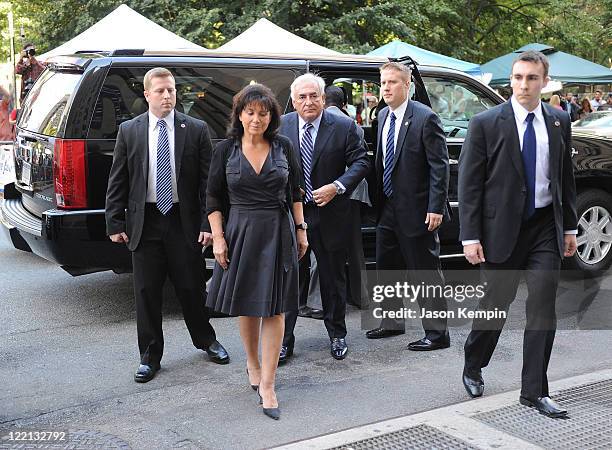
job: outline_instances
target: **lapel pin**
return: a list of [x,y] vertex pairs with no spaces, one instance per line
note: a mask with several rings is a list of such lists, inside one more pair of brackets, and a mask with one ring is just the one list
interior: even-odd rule
[[557,119],[554,123],[554,125],[558,127],[559,125],[560,127],[560,123]]
[[181,128],[185,128],[187,126],[183,123],[181,123]]
[[407,122],[404,123],[405,126],[408,126],[409,124],[408,120]]

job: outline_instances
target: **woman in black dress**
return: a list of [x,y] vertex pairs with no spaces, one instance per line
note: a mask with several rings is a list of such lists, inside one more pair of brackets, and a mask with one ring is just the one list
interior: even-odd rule
[[[284,330],[284,312],[298,309],[298,259],[303,256],[308,246],[303,216],[299,166],[289,140],[277,134],[280,123],[280,107],[271,90],[262,85],[254,84],[244,88],[234,98],[227,140],[220,142],[213,153],[207,187],[207,212],[213,235],[213,251],[216,261],[206,303],[209,308],[226,314],[239,316],[240,332],[247,358],[247,373],[251,387],[258,390],[265,414],[275,419],[279,418],[280,412],[275,392],[275,376]],[[261,336],[261,364],[258,351]]]

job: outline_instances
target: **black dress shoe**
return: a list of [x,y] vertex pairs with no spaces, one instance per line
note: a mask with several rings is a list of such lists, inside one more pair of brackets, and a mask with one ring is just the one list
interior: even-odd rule
[[231,361],[229,355],[226,350],[216,339],[213,343],[208,346],[205,350],[208,355],[210,360],[215,363],[220,364],[227,364]]
[[312,308],[311,311],[310,316],[312,319],[319,320],[323,320],[324,316],[324,314],[323,310]]
[[472,398],[474,398],[482,396],[484,391],[484,382],[482,376],[481,371],[474,372],[464,369],[462,378],[464,386],[468,394]]
[[382,328],[376,328],[366,332],[366,338],[371,339],[376,339],[385,338],[393,336],[400,335],[406,332],[402,330],[393,330]]
[[279,356],[279,363],[277,364],[281,365],[285,364],[288,360],[293,354],[293,346],[288,346],[282,345],[281,348]]
[[151,380],[155,377],[156,372],[159,370],[159,366],[143,364],[140,364],[134,376],[134,380],[139,383],[145,383]]
[[331,338],[331,353],[332,357],[338,360],[344,359],[348,351],[348,347],[346,343],[345,338]]
[[319,320],[323,318],[323,311],[319,309],[312,308],[308,306],[304,306],[298,310],[298,316],[308,318],[319,319]]
[[430,351],[434,350],[443,349],[450,347],[450,341],[448,340],[436,341],[432,341],[427,338],[423,338],[419,340],[409,343],[408,349],[414,351]]
[[567,410],[562,408],[548,396],[544,397],[539,397],[536,399],[531,399],[521,396],[520,396],[519,400],[520,404],[530,407],[536,408],[540,413],[549,417],[554,418],[562,418],[567,416]]

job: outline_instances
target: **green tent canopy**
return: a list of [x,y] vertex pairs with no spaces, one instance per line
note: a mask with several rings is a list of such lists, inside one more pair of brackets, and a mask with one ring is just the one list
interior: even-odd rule
[[462,71],[474,76],[478,76],[482,75],[481,68],[478,64],[464,61],[426,50],[410,44],[405,43],[399,40],[395,40],[367,53],[367,55],[384,56],[398,58],[405,56],[410,56],[419,64],[447,67]]
[[603,84],[612,83],[612,71],[604,66],[592,62],[567,53],[561,52],[550,46],[537,43],[532,43],[524,46],[513,52],[494,59],[482,65],[480,69],[484,72],[489,72],[493,74],[490,85],[508,85],[513,61],[517,58],[520,53],[530,50],[540,51],[548,57],[550,64],[549,75],[552,79],[565,83],[588,84]]

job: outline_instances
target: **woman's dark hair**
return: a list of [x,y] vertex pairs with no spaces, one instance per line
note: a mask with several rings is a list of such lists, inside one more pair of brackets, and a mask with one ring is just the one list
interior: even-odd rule
[[270,141],[278,134],[278,129],[280,125],[280,120],[281,112],[279,104],[273,92],[267,87],[261,84],[250,84],[244,88],[234,96],[231,114],[227,132],[228,137],[233,138],[241,138],[245,132],[239,117],[243,110],[249,105],[254,103],[261,105],[262,108],[270,112],[270,122],[268,127],[264,133],[264,138]]
[[[580,104],[583,110],[584,111],[593,112],[593,110],[592,106],[588,97],[583,97]],[[586,109],[585,107],[586,104]]]

